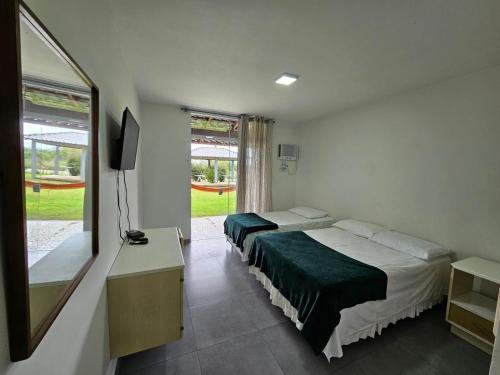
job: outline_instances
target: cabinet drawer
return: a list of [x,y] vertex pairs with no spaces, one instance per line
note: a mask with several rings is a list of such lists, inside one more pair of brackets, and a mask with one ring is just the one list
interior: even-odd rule
[[161,345],[180,339],[182,335],[182,269],[167,271],[127,277],[108,280],[108,307],[111,357],[116,357],[125,355]]
[[459,326],[485,340],[492,345],[494,341],[493,328],[493,322],[483,318],[456,305],[450,303],[448,320],[453,323]]

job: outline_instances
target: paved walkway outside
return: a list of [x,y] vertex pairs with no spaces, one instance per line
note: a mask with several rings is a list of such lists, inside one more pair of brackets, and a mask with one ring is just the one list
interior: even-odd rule
[[211,239],[224,237],[223,228],[223,224],[226,217],[226,215],[222,216],[205,217],[193,218],[191,220],[191,240],[195,241],[196,240]]
[[57,220],[27,220],[28,242],[28,267],[30,267],[46,255],[66,239],[72,235],[83,231],[83,222],[75,220],[71,221]]

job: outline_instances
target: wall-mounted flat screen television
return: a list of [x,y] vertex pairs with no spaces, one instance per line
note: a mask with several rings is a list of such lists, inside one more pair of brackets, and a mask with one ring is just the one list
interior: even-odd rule
[[137,122],[128,108],[126,108],[123,113],[120,138],[118,140],[116,156],[114,161],[112,164],[112,168],[119,170],[131,170],[135,169],[136,158],[140,128]]

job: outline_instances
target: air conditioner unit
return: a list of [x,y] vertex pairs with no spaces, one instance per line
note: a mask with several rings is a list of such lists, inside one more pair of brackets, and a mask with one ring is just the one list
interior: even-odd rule
[[279,144],[278,153],[278,158],[281,160],[289,161],[293,161],[297,160],[298,156],[298,148],[296,145],[284,144]]

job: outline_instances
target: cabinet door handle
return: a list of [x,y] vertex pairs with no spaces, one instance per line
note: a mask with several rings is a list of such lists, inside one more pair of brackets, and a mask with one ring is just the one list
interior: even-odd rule
[[184,282],[184,278],[180,278],[180,282]]

